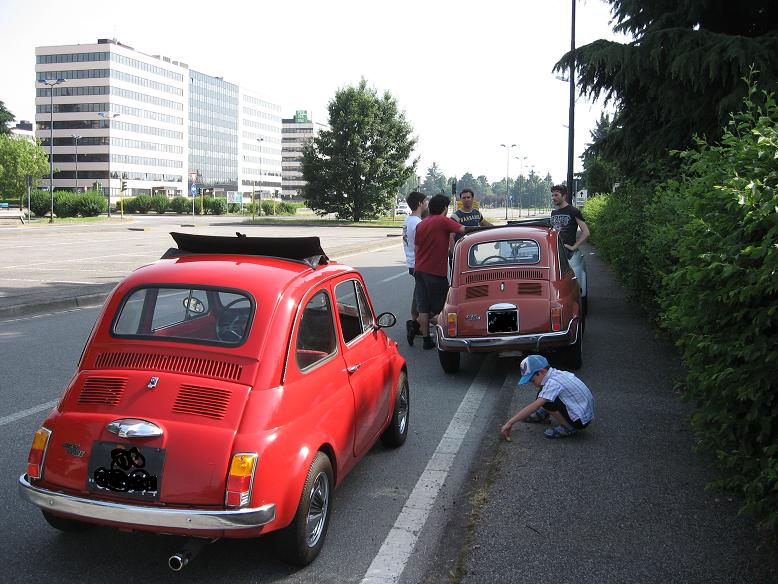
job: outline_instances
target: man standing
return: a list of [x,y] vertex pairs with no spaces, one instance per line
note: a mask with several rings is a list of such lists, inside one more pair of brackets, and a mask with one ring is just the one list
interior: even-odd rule
[[416,282],[415,293],[419,316],[420,332],[423,337],[423,348],[427,350],[436,347],[430,338],[429,329],[430,317],[439,314],[443,308],[449,285],[447,275],[447,262],[450,234],[465,232],[467,228],[446,216],[450,201],[449,197],[439,194],[431,197],[428,208],[430,214],[417,225],[415,236],[415,262],[414,275]]
[[[403,230],[403,243],[409,274],[414,278],[415,258],[415,241],[416,227],[428,213],[428,203],[424,194],[416,191],[410,193],[406,199],[408,205],[412,212],[404,221]],[[419,314],[417,309],[416,294],[414,289],[411,306],[411,320],[406,321],[406,331],[408,344],[413,346],[413,339],[420,331],[420,326],[418,320]]]
[[[570,205],[567,201],[567,188],[563,185],[554,185],[551,190],[551,196],[552,202],[556,207],[551,213],[551,224],[554,229],[560,231],[563,244],[568,251],[568,260],[588,238],[590,234],[589,229],[580,210]],[[581,237],[577,240],[577,231],[580,226],[581,232]]]
[[[474,193],[471,189],[468,188],[461,190],[460,197],[462,208],[457,210],[451,215],[451,219],[467,227],[492,226],[492,224],[485,220],[479,210],[474,207]],[[449,249],[449,256],[453,253],[454,243],[460,239],[462,234],[451,235]]]

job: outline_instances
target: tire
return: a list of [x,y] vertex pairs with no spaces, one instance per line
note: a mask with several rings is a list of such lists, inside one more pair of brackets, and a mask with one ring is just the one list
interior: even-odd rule
[[408,433],[409,415],[409,386],[406,373],[401,371],[397,385],[397,391],[392,418],[390,424],[382,434],[380,439],[385,447],[394,448],[401,446],[405,442]]
[[[295,516],[291,524],[279,532],[277,540],[277,548],[282,557],[289,563],[300,566],[308,565],[319,555],[324,543],[330,519],[332,507],[332,496],[334,485],[332,466],[328,457],[322,452],[317,452],[309,469]],[[309,525],[309,519],[313,519],[311,527]]]
[[458,372],[460,367],[460,352],[451,352],[438,350],[438,355],[441,366],[444,372],[448,374],[454,374]]
[[577,341],[571,346],[557,351],[557,359],[561,368],[573,370],[579,369],[583,365],[582,356],[582,347],[583,329],[582,325],[579,325],[577,333]]
[[94,525],[75,520],[62,517],[51,513],[47,511],[42,511],[43,517],[49,524],[51,526],[60,531],[67,533],[74,533],[83,532],[92,529]]

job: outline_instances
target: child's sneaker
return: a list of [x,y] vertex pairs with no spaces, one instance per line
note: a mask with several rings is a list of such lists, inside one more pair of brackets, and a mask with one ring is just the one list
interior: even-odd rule
[[576,434],[577,430],[571,426],[565,425],[561,425],[556,427],[547,429],[544,432],[545,437],[552,439],[563,438],[572,436]]

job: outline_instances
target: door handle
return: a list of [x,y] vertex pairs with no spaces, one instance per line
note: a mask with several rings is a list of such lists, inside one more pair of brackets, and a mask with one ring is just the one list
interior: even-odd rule
[[361,364],[355,364],[355,365],[348,367],[347,370],[348,373],[351,374],[355,373],[361,366]]

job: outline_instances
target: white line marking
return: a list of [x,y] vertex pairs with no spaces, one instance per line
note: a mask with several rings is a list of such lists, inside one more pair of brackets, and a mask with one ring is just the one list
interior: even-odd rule
[[103,307],[101,302],[100,304],[96,304],[84,306],[80,306],[76,308],[67,309],[59,311],[38,314],[14,318],[12,319],[6,319],[0,320],[0,325],[8,324],[36,319],[70,313],[90,309]]
[[54,400],[25,410],[0,418],[0,427],[25,417],[38,413],[45,410],[49,410],[57,404],[59,400]]
[[406,503],[362,580],[360,584],[396,584],[399,580],[434,504],[436,498],[448,474],[459,448],[473,421],[489,383],[490,372],[494,369],[486,364],[492,360],[488,359],[484,364],[467,392],[421,476],[418,480]]
[[401,243],[402,241],[385,246],[364,251],[361,251],[345,255],[341,255],[331,258],[339,261],[339,260],[359,255],[366,253],[370,253],[383,251],[395,247]]
[[390,281],[401,277],[408,274],[408,273],[409,272],[405,271],[390,277],[384,279],[379,281],[379,283],[385,283]]

